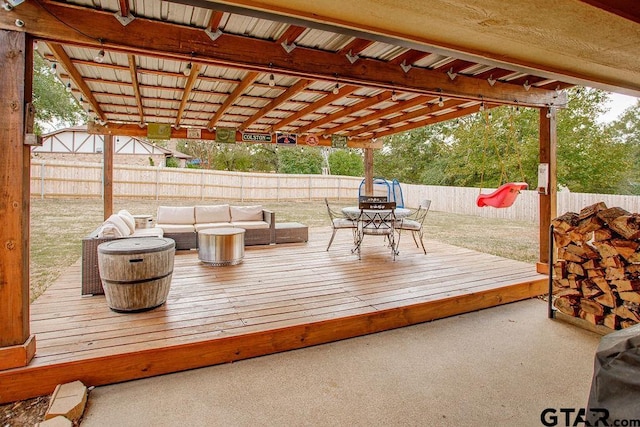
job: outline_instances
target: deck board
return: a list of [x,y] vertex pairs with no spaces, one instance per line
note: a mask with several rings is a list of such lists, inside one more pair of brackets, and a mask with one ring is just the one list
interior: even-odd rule
[[246,248],[244,263],[235,266],[213,267],[200,263],[194,250],[176,254],[170,293],[166,304],[151,311],[133,314],[115,313],[108,308],[104,296],[80,296],[80,263],[73,264],[31,307],[31,332],[37,336],[36,355],[28,367],[0,372],[0,401],[5,402],[51,392],[55,385],[66,380],[80,379],[88,385],[99,385],[272,353],[379,331],[475,310],[531,297],[545,292],[546,277],[536,273],[534,265],[506,259],[427,240],[428,255],[424,255],[408,237],[403,239],[395,262],[381,239],[371,238],[364,242],[361,261],[351,251],[351,234],[338,232],[330,251],[326,251],[330,229],[311,229],[308,243]]

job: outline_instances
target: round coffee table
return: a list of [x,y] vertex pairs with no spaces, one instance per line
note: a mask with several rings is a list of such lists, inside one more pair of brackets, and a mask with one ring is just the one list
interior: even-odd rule
[[212,228],[198,231],[198,255],[201,262],[214,266],[222,266],[238,264],[242,262],[244,255],[244,239],[245,229],[239,228]]

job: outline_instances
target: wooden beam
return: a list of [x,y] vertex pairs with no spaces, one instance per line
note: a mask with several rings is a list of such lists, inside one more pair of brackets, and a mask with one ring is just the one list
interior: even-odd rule
[[373,124],[361,129],[357,129],[349,133],[348,136],[353,136],[353,137],[365,135],[369,133],[374,133],[382,127],[390,127],[395,124],[405,122],[420,117],[425,116],[438,117],[433,114],[439,111],[458,106],[467,102],[458,100],[457,100],[447,100],[442,108],[432,104],[392,118]]
[[242,94],[248,86],[250,86],[255,80],[258,77],[259,73],[255,72],[248,72],[242,80],[236,87],[233,91],[226,99],[220,108],[216,111],[214,115],[210,120],[207,126],[210,130],[214,128],[217,122],[224,114],[235,102]]
[[85,98],[90,104],[93,110],[100,119],[106,121],[106,117],[99,104],[93,95],[91,90],[83,79],[81,75],[73,64],[63,47],[59,44],[55,43],[48,43],[48,47],[52,52],[58,62],[62,64],[64,68],[68,71],[75,84],[80,90]]
[[295,41],[306,29],[305,27],[290,25],[283,33],[276,42],[279,45],[283,43],[289,45],[295,42]]
[[[368,138],[379,138],[391,135],[421,127],[449,120],[455,119],[462,116],[478,112],[480,109],[480,103],[472,106],[457,109],[452,112],[439,115],[434,115],[422,120],[405,125],[392,128],[386,131],[376,132]],[[495,104],[489,104],[485,103],[485,108],[495,108],[500,105]]]
[[325,116],[324,118],[312,121],[309,125],[298,128],[296,132],[301,134],[309,131],[313,129],[316,129],[325,124],[349,115],[355,112],[374,106],[391,98],[393,93],[387,91],[359,102],[348,107],[341,107],[338,112]]
[[129,0],[119,0],[119,12],[122,17],[128,17],[130,13],[130,9]]
[[364,191],[365,195],[370,196],[374,196],[373,186],[374,168],[373,149],[364,149],[364,156],[363,160],[364,164],[365,186]]
[[340,88],[336,94],[332,93],[328,94],[299,111],[280,121],[272,127],[273,131],[281,129],[291,123],[308,115],[338,99],[342,98],[356,91],[359,87],[347,85]]
[[178,111],[175,121],[175,127],[179,127],[182,117],[190,96],[200,73],[201,64],[191,64],[191,71],[187,79]]
[[113,181],[114,159],[114,144],[113,135],[109,134],[103,134],[104,138],[103,163],[103,212],[104,220],[107,220],[113,213]]
[[396,64],[363,57],[354,65],[345,57],[335,53],[299,46],[289,53],[270,40],[261,40],[239,35],[223,34],[213,42],[203,30],[171,23],[138,18],[128,24],[125,32],[111,13],[56,2],[48,3],[46,11],[37,2],[25,2],[9,14],[0,14],[0,28],[15,28],[15,17],[26,21],[28,30],[37,37],[99,48],[103,46],[125,52],[187,60],[195,55],[200,62],[214,65],[234,67],[251,71],[272,72],[306,78],[311,78],[385,89],[506,103],[527,106],[565,105],[567,96],[557,97],[554,91],[536,88],[525,89],[521,86],[497,81],[492,87],[488,82],[459,74],[453,81],[446,73],[425,69],[412,68],[407,74]]
[[549,257],[550,240],[549,242],[549,229],[552,219],[557,217],[557,133],[556,112],[554,108],[541,108],[539,116],[539,162],[548,164],[548,185],[546,193],[539,191],[539,263],[537,267],[539,272],[544,270],[546,267],[540,264],[547,264],[551,261]]
[[256,121],[262,117],[306,88],[314,82],[312,80],[302,79],[290,87],[278,97],[274,99],[258,111],[252,116],[243,122],[243,123],[239,128],[240,132],[248,128]]
[[25,122],[27,106],[32,101],[33,40],[20,32],[0,30],[0,75],[4,76],[0,81],[0,116],[4,122],[0,129],[0,216],[2,223],[0,230],[0,350],[0,369],[6,369],[26,366],[35,353],[35,338],[30,334],[29,313],[30,294],[29,279],[30,197],[30,147],[24,145],[26,128],[33,125]]
[[223,16],[223,12],[219,11],[211,11],[211,16],[208,23],[207,28],[213,32],[215,32],[219,27]]
[[412,99],[404,101],[400,101],[395,105],[385,109],[381,109],[373,113],[353,120],[344,124],[338,126],[331,129],[333,133],[338,133],[344,130],[352,128],[360,125],[366,123],[379,120],[387,116],[398,113],[416,106],[428,103],[434,97],[424,96],[418,96]]
[[139,123],[145,123],[144,114],[144,109],[141,96],[140,91],[137,73],[137,68],[136,63],[135,56],[130,54],[128,57],[129,68],[131,76],[133,89],[136,102],[139,113]]

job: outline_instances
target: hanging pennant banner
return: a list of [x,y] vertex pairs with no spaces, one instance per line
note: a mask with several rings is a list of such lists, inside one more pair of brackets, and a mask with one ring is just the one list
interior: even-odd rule
[[200,135],[202,134],[201,129],[197,128],[187,128],[187,138],[190,139],[199,139],[203,136]]
[[276,133],[276,142],[277,144],[290,145],[296,145],[297,143],[297,134],[280,133]]
[[348,140],[347,136],[343,135],[331,135],[331,143],[332,147],[337,148],[347,148],[347,144]]
[[171,125],[162,123],[148,123],[147,128],[147,138],[151,139],[162,140],[167,140],[171,138]]
[[216,136],[215,141],[218,143],[236,143],[236,128],[216,127]]

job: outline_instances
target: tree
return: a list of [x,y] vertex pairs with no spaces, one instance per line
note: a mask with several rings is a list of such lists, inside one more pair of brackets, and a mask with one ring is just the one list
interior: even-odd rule
[[305,149],[302,147],[283,147],[278,150],[278,173],[295,174],[321,174],[322,172],[323,159],[318,149]]
[[364,176],[364,165],[361,154],[353,150],[333,149],[329,155],[328,160],[330,170],[332,175],[355,176],[359,177]]
[[34,127],[37,134],[53,130],[57,127],[64,127],[73,126],[87,121],[87,115],[81,107],[66,89],[62,82],[57,78],[55,73],[45,60],[39,55],[34,55],[33,96],[33,104],[36,110]]
[[608,129],[611,133],[612,137],[616,143],[624,144],[628,151],[627,156],[630,166],[626,175],[620,185],[620,194],[640,194],[640,157],[640,100],[638,100],[634,106],[627,108],[619,118],[619,119],[611,123]]

